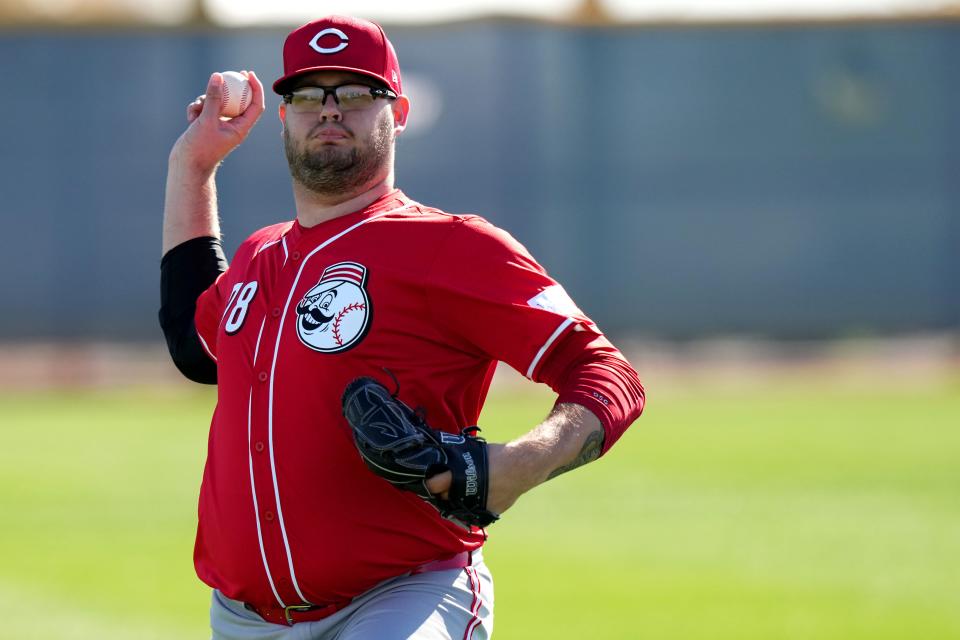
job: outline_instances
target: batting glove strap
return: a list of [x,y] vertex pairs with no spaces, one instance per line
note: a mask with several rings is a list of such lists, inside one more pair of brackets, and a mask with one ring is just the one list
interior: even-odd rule
[[475,426],[463,430],[459,437],[441,432],[440,437],[447,459],[447,470],[451,471],[452,479],[447,500],[437,500],[442,516],[459,520],[469,525],[484,527],[497,520],[498,516],[486,508],[489,488],[489,471],[486,441],[474,435],[480,430]]

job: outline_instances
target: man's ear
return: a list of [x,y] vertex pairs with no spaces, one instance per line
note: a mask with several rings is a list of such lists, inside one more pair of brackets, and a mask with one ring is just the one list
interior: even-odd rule
[[285,127],[286,111],[286,102],[281,101],[278,107],[278,112],[280,121]]
[[410,102],[406,95],[399,95],[391,104],[394,120],[394,128],[395,134],[399,134],[405,129],[409,113]]

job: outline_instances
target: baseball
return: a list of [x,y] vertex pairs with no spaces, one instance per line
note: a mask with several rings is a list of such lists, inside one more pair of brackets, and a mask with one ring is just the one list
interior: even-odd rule
[[251,102],[251,89],[250,84],[246,77],[237,71],[227,71],[222,73],[223,80],[220,116],[231,118],[239,115],[245,111]]

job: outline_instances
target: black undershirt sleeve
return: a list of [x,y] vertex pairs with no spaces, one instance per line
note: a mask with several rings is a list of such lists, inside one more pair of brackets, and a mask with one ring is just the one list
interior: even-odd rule
[[164,255],[161,261],[161,303],[159,319],[173,362],[184,376],[193,381],[206,384],[217,384],[217,363],[203,350],[194,322],[197,298],[227,269],[227,262],[220,241],[213,237],[198,237],[179,244]]

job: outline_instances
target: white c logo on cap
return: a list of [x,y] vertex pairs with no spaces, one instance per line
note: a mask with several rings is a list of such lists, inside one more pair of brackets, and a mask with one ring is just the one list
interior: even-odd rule
[[[336,28],[328,28],[317,33],[309,43],[310,47],[322,54],[332,54],[341,51],[347,47],[349,40],[347,35],[342,31]],[[337,46],[330,48],[324,48],[319,45],[319,40],[326,35],[335,35],[340,38],[340,42]]]

